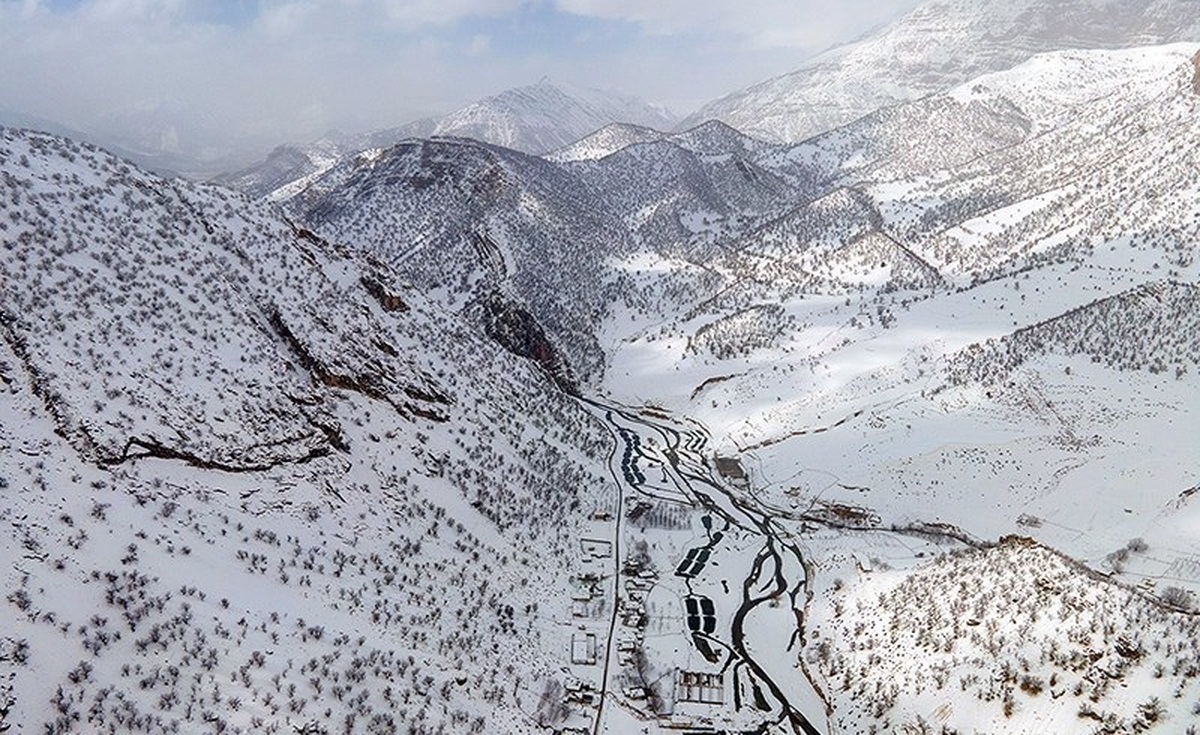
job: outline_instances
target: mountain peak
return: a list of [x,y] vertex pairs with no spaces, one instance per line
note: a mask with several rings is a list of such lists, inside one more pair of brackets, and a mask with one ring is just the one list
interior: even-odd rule
[[636,97],[606,90],[577,88],[556,83],[545,75],[536,84],[509,89],[466,106],[440,119],[432,134],[440,136],[469,137],[530,153],[542,153],[563,147],[608,124],[622,122],[657,128],[669,128],[675,121],[669,113]]

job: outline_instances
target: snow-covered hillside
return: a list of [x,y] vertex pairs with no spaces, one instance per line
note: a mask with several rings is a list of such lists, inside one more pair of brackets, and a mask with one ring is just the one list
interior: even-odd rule
[[549,160],[560,162],[598,160],[634,144],[654,142],[668,138],[670,134],[647,127],[623,123],[614,123],[605,126],[565,146],[543,155]]
[[669,142],[699,155],[727,155],[738,154],[744,156],[759,154],[771,148],[769,144],[750,137],[719,121],[711,120],[682,132],[668,133],[641,126],[619,123],[606,126],[564,147],[544,155],[547,159],[558,162],[597,160],[617,152],[632,145],[655,142]]
[[[506,339],[515,351],[540,358],[566,386],[593,379],[602,373],[603,360],[594,329],[624,289],[605,262],[628,253],[632,245],[626,231],[594,193],[574,177],[542,159],[469,140],[411,141],[337,165],[287,202],[288,208],[318,233],[389,263],[416,287],[495,332],[517,330]],[[517,326],[524,314],[533,318],[527,328]]]
[[1160,204],[1168,191],[1193,196],[1194,150],[1183,142],[1196,134],[1194,43],[1118,51],[1057,52],[1036,57],[1012,70],[979,78],[943,94],[881,111],[803,143],[763,154],[758,164],[798,184],[807,200],[778,218],[737,238],[727,268],[755,276],[744,285],[753,289],[786,290],[792,283],[810,283],[813,276],[853,285],[873,278],[845,248],[863,249],[869,234],[881,248],[880,267],[926,271],[925,284],[945,280],[962,284],[1040,265],[1111,240],[1131,238],[1161,252],[1164,267],[1188,267],[1197,220],[1192,210]]
[[846,123],[880,108],[948,89],[985,73],[1007,69],[1039,53],[1067,49],[1119,48],[1200,39],[1200,4],[1194,0],[1150,0],[1142,3],[1115,0],[1011,0],[991,3],[983,0],[929,0],[876,34],[819,55],[793,72],[716,100],[684,119],[681,128],[716,118],[752,135],[772,140],[795,142]]
[[735,140],[730,148],[722,150],[714,146],[689,148],[670,139],[630,145],[601,159],[564,164],[564,168],[578,176],[583,185],[598,192],[613,212],[620,216],[639,240],[658,252],[692,253],[704,247],[710,233],[746,227],[749,220],[764,218],[785,208],[794,194],[787,181],[759,164]]
[[602,428],[535,369],[400,282],[389,268],[350,255],[239,194],[154,177],[95,149],[58,138],[7,129],[0,131],[5,290],[0,358],[0,475],[4,608],[0,647],[1,722],[20,731],[388,731],[527,732],[545,687],[552,685],[571,635],[545,620],[567,619],[578,529],[590,512],[613,504],[601,461],[607,445]]
[[848,560],[825,571],[863,580],[823,595],[815,606],[828,625],[808,659],[834,685],[829,690],[840,714],[838,723],[844,732],[887,732],[891,723],[906,723],[910,732],[1078,732],[1188,732],[1197,715],[1187,697],[1197,691],[1200,657],[1196,644],[1200,621],[1131,590],[1105,584],[1051,551],[1016,536],[991,549],[955,551],[914,572],[882,569],[865,573]]

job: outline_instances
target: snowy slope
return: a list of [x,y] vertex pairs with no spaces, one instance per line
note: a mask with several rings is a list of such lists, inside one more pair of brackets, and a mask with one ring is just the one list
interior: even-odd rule
[[1183,615],[1127,589],[1105,585],[1051,551],[1016,537],[994,548],[951,553],[916,571],[858,570],[851,564],[830,565],[827,571],[858,580],[848,591],[831,591],[814,606],[823,621],[821,641],[808,660],[827,677],[844,731],[869,732],[896,721],[959,732],[1168,732],[1185,732],[1196,716],[1191,701],[1195,694],[1196,650],[1190,644],[1199,631],[1197,617]]
[[[1198,193],[1189,173],[1196,164],[1195,149],[1186,143],[1196,135],[1199,98],[1194,89],[1196,45],[1191,44],[1144,50],[1158,65],[1158,75],[1075,107],[1073,115],[1062,124],[1019,145],[996,151],[956,170],[954,179],[931,180],[896,197],[884,215],[896,232],[917,251],[946,271],[981,276],[1078,249],[1092,249],[1099,243],[1126,238],[1160,251],[1175,268],[1187,268],[1193,261],[1190,244],[1200,222],[1190,209],[1163,205],[1163,196],[1191,199]],[[1137,52],[1116,52],[1122,56]]]
[[660,252],[687,252],[697,250],[697,237],[726,226],[745,227],[742,217],[763,217],[786,206],[792,194],[787,182],[754,162],[751,158],[736,152],[700,154],[669,140],[664,140],[632,145],[601,159],[564,164],[567,169],[578,176],[586,186],[600,193],[613,212],[623,215],[625,223],[648,247]]
[[575,161],[596,160],[617,152],[631,145],[659,141],[670,135],[651,128],[624,123],[611,123],[565,146],[544,155],[548,160],[562,163]]
[[953,358],[947,367],[951,382],[959,384],[975,383],[992,384],[1004,382],[1019,365],[1046,354],[1085,355],[1095,362],[1128,370],[1148,370],[1153,373],[1170,373],[1179,377],[1200,368],[1200,341],[1195,337],[1200,331],[1200,301],[1197,288],[1191,284],[1163,282],[1147,284],[1133,290],[1087,304],[1055,318],[1020,329],[1002,339],[974,345]]
[[[459,138],[411,141],[349,157],[281,192],[282,209],[216,188],[160,180],[84,146],[6,130],[1,151],[5,295],[0,351],[0,501],[6,625],[0,633],[0,699],[11,681],[16,717],[46,730],[199,728],[197,720],[240,731],[658,732],[700,731],[828,732],[1187,732],[1200,697],[1196,635],[1200,347],[1197,343],[1200,49],[1195,43],[1122,50],[1056,51],[859,119],[793,146],[765,146],[720,123],[677,134],[611,127],[547,159]],[[973,22],[1032,22],[1051,5],[958,5]],[[1119,20],[1169,7],[1097,3]],[[1081,38],[1120,35],[1109,22],[1080,29]]]
[[873,232],[901,249],[907,262],[958,284],[1038,265],[1117,237],[1132,236],[1168,254],[1163,263],[1186,268],[1195,219],[1190,210],[1160,205],[1167,192],[1193,196],[1194,150],[1183,142],[1196,134],[1194,43],[1115,51],[1058,52],[1042,55],[1011,70],[985,76],[943,94],[881,111],[797,145],[765,154],[759,164],[797,185],[805,201],[776,219],[738,237],[728,266],[733,274],[755,273],[757,283],[775,282],[778,288],[814,275],[854,285],[873,278],[858,267],[840,267],[829,255]]
[[518,313],[527,312],[550,339],[543,346],[551,368],[567,385],[599,376],[604,361],[593,328],[623,289],[606,266],[607,259],[627,253],[632,246],[627,231],[589,187],[551,163],[506,149],[466,140],[411,141],[337,165],[288,202],[288,207],[317,232],[387,262],[417,287],[435,294],[449,307],[465,311],[480,322],[519,319]]
[[352,731],[529,732],[529,714],[550,721],[562,713],[539,706],[546,686],[557,685],[570,633],[540,621],[568,618],[579,528],[588,513],[611,504],[603,474],[604,431],[536,369],[399,281],[388,268],[357,258],[289,223],[271,208],[225,190],[160,179],[95,149],[58,138],[8,129],[0,131],[5,290],[0,350],[0,506],[3,606],[0,648],[0,723],[25,731]]
[[[1200,190],[1196,189],[1197,46],[1184,44],[1131,50],[1054,52],[915,102],[883,110],[795,146],[767,153],[758,163],[796,184],[797,205],[733,239],[704,264],[721,279],[689,309],[642,322],[616,340],[604,386],[614,397],[687,416],[709,428],[720,453],[740,458],[750,477],[746,501],[767,505],[801,538],[817,568],[815,596],[805,612],[811,641],[798,663],[827,703],[834,732],[893,732],[945,727],[962,732],[1186,731],[1195,718],[1197,656],[1190,633],[1200,587],[1194,437],[1200,426],[1195,308]],[[1037,540],[990,546],[1012,534]],[[1028,605],[1031,584],[1039,590],[1038,606]]]
[[1200,5],[1194,0],[1152,0],[1148,2],[1123,2],[1119,0],[1019,0],[1000,3],[977,0],[930,0],[874,35],[821,54],[797,70],[710,103],[684,120],[680,127],[688,127],[709,119],[719,119],[747,133],[772,140],[798,141],[846,123],[879,108],[942,91],[987,72],[1008,69],[1038,53],[1069,48],[1115,48],[1200,39]]

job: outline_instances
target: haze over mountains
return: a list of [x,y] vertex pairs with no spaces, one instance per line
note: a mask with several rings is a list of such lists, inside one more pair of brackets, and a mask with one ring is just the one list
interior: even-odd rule
[[[731,101],[728,109],[766,126],[752,131],[715,118],[674,124],[649,105],[543,83],[496,96],[428,126],[277,148],[265,162],[207,184],[160,176],[72,137],[0,127],[0,561],[0,730],[53,732],[434,733],[1191,733],[1200,722],[1200,471],[1194,447],[1200,424],[1200,39],[1188,2],[934,3],[836,55]],[[881,84],[883,48],[900,54],[900,85]],[[822,99],[833,102],[827,122],[805,111]]]
[[[374,132],[327,136],[319,145],[351,152],[396,142],[407,137],[452,136],[470,137],[538,155],[565,146],[608,124],[627,123],[663,130],[685,130],[716,118],[752,136],[776,142],[796,142],[883,107],[939,91],[987,72],[1007,69],[1037,53],[1068,48],[1118,48],[1193,39],[1199,29],[1196,0],[1159,0],[1129,3],[1112,0],[1072,0],[1068,2],[1025,0],[998,4],[966,0],[923,4],[885,27],[857,41],[833,47],[790,72],[707,103],[680,120],[663,108],[629,95],[556,82],[547,78],[486,97],[444,115],[419,119]],[[237,169],[235,161],[250,162],[267,139],[263,132],[244,140],[225,140],[204,111],[176,98],[158,97],[124,110],[111,110],[89,131],[90,141],[127,152],[130,157],[153,170],[202,178]],[[0,111],[0,122],[17,126],[31,117],[17,110]],[[37,129],[69,129],[48,120]],[[289,143],[303,150],[309,143]]]
[[[569,144],[608,123],[623,122],[670,129],[678,119],[668,111],[626,94],[556,83],[545,77],[536,84],[510,89],[482,99],[440,117],[420,119],[396,127],[352,135],[334,134],[306,146],[291,145],[272,154],[277,160],[282,153],[306,152],[310,148],[353,153],[366,148],[388,145],[409,137],[469,137],[537,155]],[[105,117],[91,140],[124,151],[132,159],[153,170],[203,179],[232,168],[231,161],[246,160],[257,144],[253,141],[221,141],[221,134],[201,111],[186,107],[180,100],[157,100]],[[0,109],[0,123],[55,132],[70,132],[70,128],[16,111]]]
[[512,89],[478,101],[440,118],[423,119],[397,127],[360,135],[326,138],[308,146],[284,145],[275,149],[264,162],[216,179],[259,196],[265,196],[289,182],[328,169],[336,158],[368,149],[387,147],[407,138],[434,137],[462,137],[495,144],[530,154],[541,154],[570,144],[603,126],[617,122],[668,129],[677,120],[667,111],[624,94],[555,84],[547,78],[536,84]]

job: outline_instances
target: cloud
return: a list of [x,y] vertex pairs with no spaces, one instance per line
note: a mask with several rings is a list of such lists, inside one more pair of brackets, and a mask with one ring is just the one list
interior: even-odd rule
[[154,18],[167,19],[175,17],[187,5],[186,0],[90,0],[79,7],[81,14],[102,21],[120,21],[124,22],[134,19]]
[[565,12],[582,16],[633,23],[652,35],[736,36],[762,47],[780,47],[812,50],[859,33],[914,6],[916,0],[840,0],[836,2],[785,0],[744,0],[740,2],[725,0],[657,0],[648,3],[643,0],[554,0],[556,7]]
[[466,48],[466,52],[469,56],[478,57],[487,55],[491,50],[491,37],[485,34],[477,34],[472,36]]
[[628,91],[683,113],[717,96],[794,68],[810,53],[895,14],[916,0],[842,0],[834,5],[822,0],[499,0],[0,0],[0,104],[118,140],[126,147],[176,139],[189,150],[215,150],[235,144],[261,151],[281,141],[308,139],[334,127],[348,131],[393,126],[419,117],[446,112],[478,98],[549,75],[556,80]]
[[445,25],[470,17],[497,17],[505,15],[525,4],[527,0],[382,0],[388,19],[407,27],[417,27],[430,24]]

